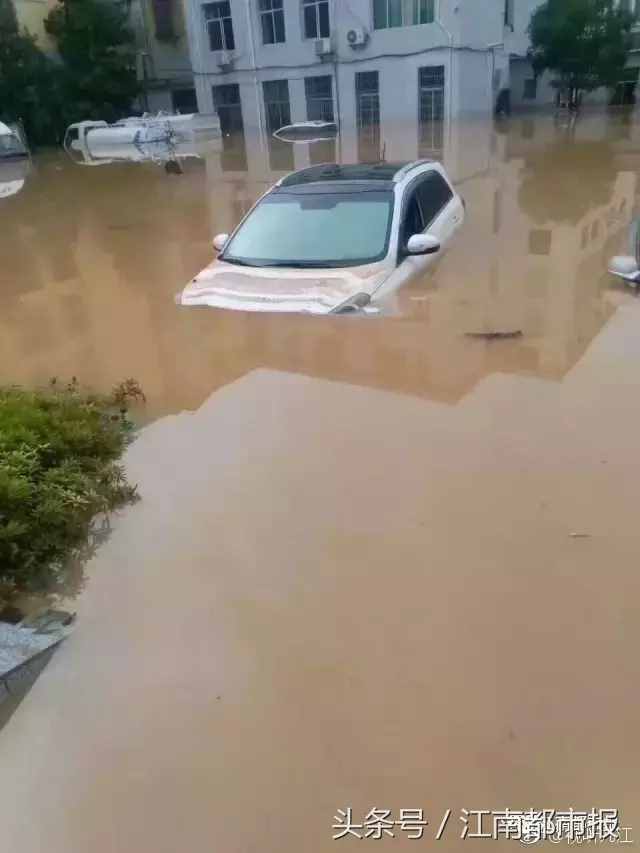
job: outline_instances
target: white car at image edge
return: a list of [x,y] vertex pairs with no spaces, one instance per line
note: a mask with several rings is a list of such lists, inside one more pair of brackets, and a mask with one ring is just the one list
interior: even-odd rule
[[220,234],[213,240],[219,256],[190,282],[176,298],[177,304],[266,312],[298,312],[315,314],[373,312],[393,306],[393,298],[399,288],[423,272],[438,259],[465,218],[464,202],[452,186],[441,164],[427,160],[408,163],[384,163],[373,165],[318,165],[289,174],[262,196],[231,235]]

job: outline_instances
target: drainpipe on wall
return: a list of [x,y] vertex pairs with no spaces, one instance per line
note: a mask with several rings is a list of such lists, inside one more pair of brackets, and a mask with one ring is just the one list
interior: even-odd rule
[[[334,61],[335,107],[337,122],[337,144],[336,159],[338,163],[342,164],[342,149],[341,130],[342,124],[340,106],[339,79],[339,53],[337,41],[337,35],[334,47]],[[333,31],[337,33],[339,31],[337,17],[338,4],[331,0],[330,7],[330,25],[333,24],[333,27],[330,26],[330,36]]]
[[141,48],[136,51],[137,55],[136,59],[142,87],[142,96],[143,112],[149,112],[148,85],[150,75],[151,76],[149,72],[154,70],[152,65],[153,59],[149,35],[148,25],[148,21],[145,8],[145,0],[139,0],[136,11],[138,13],[131,13],[132,5],[130,8],[130,13],[131,17],[136,16],[138,21],[134,23],[134,28],[139,28],[139,33],[143,43]]
[[[498,42],[487,45],[487,51],[490,51],[492,59],[489,86],[489,91],[491,95],[492,111],[492,115],[497,110],[497,100],[494,96],[494,79],[496,67],[496,56],[495,51],[500,48],[504,49],[505,45],[504,42]],[[498,89],[497,95],[500,96],[500,89]]]
[[253,76],[258,122],[259,137],[261,142],[261,146],[264,152],[264,147],[266,138],[265,131],[265,126],[263,120],[263,114],[257,75],[257,65],[255,43],[255,37],[252,14],[251,0],[245,0],[245,6],[247,18],[248,29],[250,49],[251,64],[253,71]]
[[[449,41],[449,53],[450,57],[449,66],[449,92],[448,101],[449,141],[450,150],[452,143],[452,129],[453,107],[453,89],[454,75],[453,71],[454,65],[453,61],[454,57],[454,52],[453,35],[443,24],[438,14],[435,22],[443,32]],[[442,0],[438,5],[438,13],[440,13],[442,5]]]
[[[202,89],[200,78],[205,77],[204,87],[208,85],[208,78],[201,40],[203,36],[203,24],[201,7],[194,3],[185,3],[187,39],[189,47],[190,63],[192,69],[198,107],[200,111],[200,101],[199,94]],[[208,104],[212,99],[211,89],[209,85],[209,92],[206,103],[208,108]],[[214,104],[210,110],[216,112]]]

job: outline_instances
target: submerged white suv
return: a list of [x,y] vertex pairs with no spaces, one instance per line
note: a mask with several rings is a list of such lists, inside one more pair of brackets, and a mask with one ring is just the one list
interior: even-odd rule
[[391,303],[396,290],[432,265],[464,220],[464,203],[451,184],[441,164],[429,160],[402,164],[383,163],[374,165],[320,165],[289,174],[261,197],[231,235],[221,234],[213,240],[219,256],[184,288],[176,301],[183,306],[202,305],[250,311],[301,312],[318,314],[377,311]]

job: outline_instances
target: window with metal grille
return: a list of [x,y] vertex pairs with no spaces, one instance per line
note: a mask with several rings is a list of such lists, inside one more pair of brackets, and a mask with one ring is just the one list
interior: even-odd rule
[[247,169],[247,162],[245,137],[239,86],[238,84],[227,84],[212,87],[214,105],[219,118],[222,135],[222,146],[221,163],[223,171],[242,171]]
[[[325,121],[334,122],[333,89],[332,79],[330,75],[305,78],[305,91],[307,110],[307,118],[311,121]],[[313,143],[309,146],[310,162],[316,164],[332,162],[336,161],[336,143],[334,138]]]
[[202,8],[204,13],[205,23],[208,34],[210,47],[211,51],[230,51],[235,49],[235,44],[231,12],[231,8],[229,0],[223,0],[223,2],[215,2],[205,3]]
[[419,69],[419,157],[426,157],[442,151],[443,143],[444,109],[445,99],[445,71],[444,66],[428,66]]
[[332,76],[323,76],[309,77],[305,78],[305,91],[307,110],[307,116],[308,120],[334,121],[334,113],[332,87]]
[[369,72],[360,72],[356,73],[356,90],[358,94],[363,93],[378,93],[379,89],[379,75],[377,71],[373,71]]
[[279,80],[265,81],[263,84],[263,89],[265,104],[267,108],[267,121],[269,130],[273,132],[291,123],[290,114],[290,108],[288,80]]
[[434,12],[435,0],[374,0],[374,28],[379,29],[433,23],[435,16]]
[[358,155],[360,162],[377,162],[381,160],[380,149],[380,115],[379,92],[379,76],[378,71],[372,72],[357,72],[355,76],[358,137]]
[[281,43],[285,42],[285,23],[283,5],[283,0],[258,0],[261,21],[263,44],[270,44]]
[[524,83],[524,87],[523,94],[524,99],[528,99],[533,100],[537,98],[537,78],[533,77],[535,78],[525,79]]
[[267,128],[269,135],[269,150],[270,168],[274,170],[288,171],[294,169],[293,146],[274,137],[272,133],[291,123],[290,102],[288,80],[286,80],[263,81],[263,91]]
[[320,38],[328,38],[330,35],[330,25],[329,0],[303,0],[304,36],[311,39]]

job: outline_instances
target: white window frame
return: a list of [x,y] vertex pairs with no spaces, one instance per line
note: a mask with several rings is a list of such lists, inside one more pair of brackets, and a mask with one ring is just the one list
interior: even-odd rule
[[[334,79],[332,74],[325,75],[312,75],[304,78],[305,97],[305,101],[307,116],[307,120],[317,120],[316,116],[312,119],[310,113],[317,112],[313,108],[316,107],[321,121],[335,121],[334,86]],[[317,79],[328,80],[330,92],[329,95],[318,96],[314,94],[310,96],[309,91],[311,87],[306,81],[315,81]]]
[[[284,44],[286,41],[286,23],[284,5],[284,0],[267,0],[270,4],[270,8],[266,9],[261,8],[264,0],[257,0],[258,10],[262,39],[262,44],[266,46],[270,46],[278,44]],[[274,35],[274,42],[268,42],[264,40],[264,34],[263,19],[270,16],[272,20],[272,27]],[[276,16],[279,12],[282,16],[284,38],[280,41],[276,40]],[[280,2],[280,6],[274,7],[274,2]]]
[[[231,5],[231,0],[226,0],[229,6],[229,14],[224,16],[220,15],[217,17],[207,17],[207,6],[219,6],[224,4],[225,0],[212,0],[202,5],[202,11],[204,18],[206,32],[210,51],[214,52],[223,51],[233,51],[235,48],[235,33],[233,30],[233,15]],[[211,47],[210,25],[215,23],[220,28],[222,47],[218,49]],[[225,28],[223,22],[228,19],[231,23],[231,27],[233,35],[234,45],[230,47],[227,43]]]
[[[432,154],[443,151],[444,141],[444,129],[447,117],[446,106],[447,69],[444,64],[419,66],[418,71],[418,146],[421,157],[426,156],[427,151]],[[441,82],[430,85],[422,85],[422,70],[431,70],[439,75],[442,70]],[[428,97],[430,101],[431,115],[427,120],[423,115],[424,97]],[[434,116],[439,110],[442,114],[441,119]]]
[[[330,37],[331,33],[331,0],[301,0],[302,30],[304,40],[313,40]],[[313,36],[308,36],[306,32],[306,22],[305,9],[311,6],[315,7],[315,14],[317,35]],[[321,35],[320,18],[320,5],[326,3],[327,7],[329,26],[329,31],[326,36]]]
[[[390,13],[390,7],[392,3],[398,2],[398,0],[382,0],[386,7],[386,26],[376,27],[375,14],[375,6],[376,0],[371,0],[371,6],[373,29],[382,30],[413,26],[423,26],[435,23],[437,16],[437,0],[426,0],[431,6],[431,19],[423,22],[418,21],[420,14],[420,8],[421,0],[399,0],[401,4],[401,11],[402,23],[392,26],[389,25]],[[405,12],[411,6],[411,12],[409,16]],[[407,21],[406,17],[411,17],[412,20]]]

